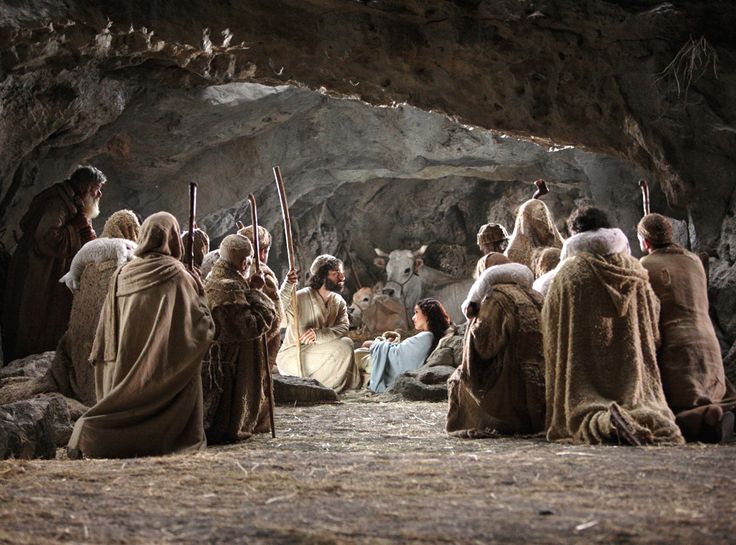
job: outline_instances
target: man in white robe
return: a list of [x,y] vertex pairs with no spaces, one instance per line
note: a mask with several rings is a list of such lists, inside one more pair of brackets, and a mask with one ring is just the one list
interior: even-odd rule
[[[346,336],[349,326],[346,301],[338,294],[343,289],[345,278],[342,262],[334,256],[322,255],[317,257],[310,268],[308,287],[296,291],[297,276],[294,270],[290,271],[279,292],[287,321],[286,335],[276,360],[279,371],[282,375],[303,376],[315,379],[326,386],[339,392],[360,386],[360,375],[353,359],[353,342]],[[299,325],[295,329],[294,310],[294,292],[298,306]],[[300,345],[297,351],[297,338]]]

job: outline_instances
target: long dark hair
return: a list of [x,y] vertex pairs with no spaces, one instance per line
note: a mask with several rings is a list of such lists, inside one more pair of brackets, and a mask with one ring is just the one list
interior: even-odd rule
[[426,298],[417,302],[416,306],[423,312],[427,319],[429,330],[433,335],[434,339],[430,352],[435,349],[440,338],[443,337],[446,331],[452,322],[448,314],[442,304],[438,300],[431,298]]

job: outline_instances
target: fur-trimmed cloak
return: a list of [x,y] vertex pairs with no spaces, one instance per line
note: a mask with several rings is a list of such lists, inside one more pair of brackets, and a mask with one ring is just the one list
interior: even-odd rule
[[204,427],[209,443],[230,442],[246,438],[256,431],[267,431],[269,405],[265,385],[265,356],[263,348],[264,336],[272,336],[277,313],[272,301],[262,292],[250,288],[247,282],[230,263],[221,258],[214,265],[205,286],[205,293],[216,327],[215,339],[202,370],[204,405]]
[[449,407],[446,425],[446,431],[464,437],[481,437],[495,433],[510,434],[535,433],[543,430],[545,417],[544,364],[540,318],[543,298],[531,289],[532,273],[527,268],[525,278],[515,270],[525,266],[518,264],[493,266],[484,273],[485,291],[478,314],[468,324],[463,343],[463,361],[448,381]]
[[617,441],[619,437],[612,419],[613,412],[619,411],[642,443],[682,443],[683,439],[665,399],[656,360],[656,347],[658,336],[659,303],[649,284],[647,273],[636,259],[621,252],[607,256],[583,251],[563,263],[549,289],[542,313],[546,374],[547,436],[549,440],[594,444]]

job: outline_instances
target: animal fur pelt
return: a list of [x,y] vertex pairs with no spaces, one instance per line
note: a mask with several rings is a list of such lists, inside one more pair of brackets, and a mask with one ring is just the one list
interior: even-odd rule
[[212,268],[219,258],[220,256],[219,249],[217,249],[207,253],[204,257],[200,268],[201,278],[206,279]]
[[510,263],[493,266],[485,270],[472,286],[465,300],[461,306],[463,313],[468,317],[468,309],[473,305],[477,308],[483,299],[490,291],[492,287],[496,284],[508,283],[517,284],[526,288],[531,288],[534,280],[534,276],[531,270],[525,265],[518,263]]
[[565,240],[560,255],[560,262],[555,268],[539,277],[533,284],[533,289],[545,296],[556,275],[564,263],[565,259],[578,255],[583,252],[603,256],[607,256],[622,253],[631,256],[629,241],[623,232],[617,228],[603,228],[598,230],[579,233]]
[[130,240],[119,238],[99,238],[86,243],[76,254],[71,263],[69,272],[60,278],[58,282],[66,284],[70,290],[78,290],[81,276],[86,266],[92,263],[97,263],[111,260],[115,260],[118,268],[134,258],[133,252],[137,248],[137,244]]

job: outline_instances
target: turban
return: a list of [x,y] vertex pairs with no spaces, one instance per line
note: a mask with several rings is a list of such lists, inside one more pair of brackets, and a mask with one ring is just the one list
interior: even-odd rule
[[336,269],[342,262],[337,258],[328,254],[324,254],[317,257],[312,264],[310,268],[310,274],[313,276],[317,275],[319,271],[323,266],[328,265],[330,270]]
[[482,225],[477,235],[477,245],[486,244],[490,244],[501,241],[508,240],[509,236],[507,231],[502,225],[494,223]]
[[243,259],[253,255],[253,247],[251,243],[246,237],[236,234],[233,235],[229,235],[224,238],[219,247],[220,255],[221,257],[232,264],[237,266],[241,264]]
[[654,246],[663,246],[672,243],[673,232],[671,223],[665,216],[655,213],[644,215],[637,226],[637,233]]

